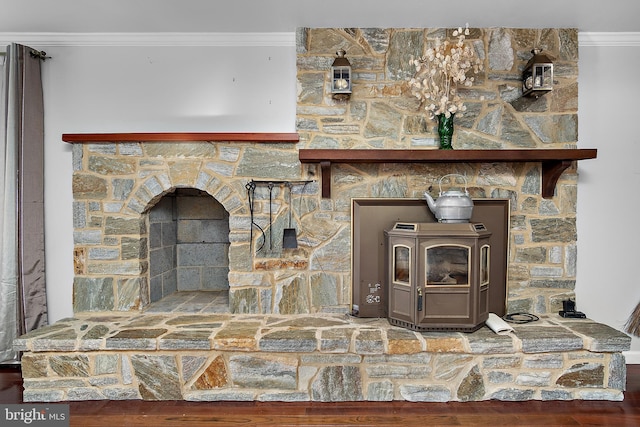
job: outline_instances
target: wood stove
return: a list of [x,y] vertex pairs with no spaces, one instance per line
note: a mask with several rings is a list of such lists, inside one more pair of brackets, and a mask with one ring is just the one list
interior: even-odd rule
[[490,262],[490,233],[483,223],[420,223],[398,222],[391,229],[385,231],[388,302],[388,319],[391,324],[419,331],[455,330],[469,332],[476,330],[482,326],[488,317],[489,310]]

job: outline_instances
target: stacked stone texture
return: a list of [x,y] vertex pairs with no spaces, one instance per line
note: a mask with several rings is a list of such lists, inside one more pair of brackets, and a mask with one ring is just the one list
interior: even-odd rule
[[[179,187],[199,188],[216,198],[229,213],[230,229],[229,267],[230,309],[233,313],[272,313],[287,314],[348,311],[351,300],[350,230],[351,198],[420,198],[425,190],[436,187],[441,175],[460,172],[468,177],[472,198],[505,198],[511,200],[508,285],[508,310],[541,313],[556,312],[565,298],[573,297],[576,268],[576,168],[569,168],[559,180],[554,198],[541,198],[539,163],[333,165],[332,199],[319,197],[319,167],[298,163],[298,148],[377,149],[421,148],[435,138],[435,123],[427,119],[408,90],[406,78],[411,75],[409,56],[419,55],[439,37],[450,36],[451,29],[429,29],[298,29],[297,34],[298,101],[296,124],[301,140],[299,144],[167,143],[152,142],[75,145],[73,178],[76,276],[74,286],[74,311],[138,310],[149,303],[147,212],[163,195]],[[573,29],[492,29],[473,29],[468,39],[486,66],[472,87],[460,91],[468,109],[464,117],[455,118],[454,149],[543,148],[571,148],[577,144],[577,91],[578,57],[577,31]],[[315,180],[306,186],[294,186],[293,225],[298,231],[299,249],[282,250],[281,233],[287,226],[288,205],[283,187],[275,187],[271,209],[274,219],[269,227],[269,198],[265,187],[256,188],[255,222],[267,231],[263,237],[256,228],[250,245],[251,223],[245,183],[252,179]],[[554,58],[555,84],[554,91],[537,99],[521,97],[520,74],[535,45]],[[329,92],[329,68],[337,49],[344,48],[353,67],[353,94],[348,102],[333,101]],[[273,243],[255,251],[272,232]]]
[[[417,149],[437,142],[436,122],[428,119],[410,92],[406,79],[413,74],[408,58],[420,56],[439,38],[451,37],[452,29],[437,28],[419,29],[299,29],[297,34],[298,58],[298,104],[297,125],[304,148]],[[576,244],[576,171],[573,167],[562,175],[552,200],[540,197],[540,165],[527,163],[481,164],[429,164],[333,165],[332,199],[330,205],[334,218],[347,211],[352,197],[420,197],[426,189],[437,190],[438,178],[449,173],[461,173],[469,179],[472,198],[505,198],[511,200],[511,210],[508,297],[509,310],[542,313],[558,311],[561,300],[572,297],[575,284]],[[577,141],[577,100],[578,54],[577,31],[573,29],[493,29],[472,29],[467,39],[483,62],[485,71],[475,76],[475,85],[459,90],[467,108],[463,117],[455,117],[454,149],[575,148]],[[522,98],[521,75],[533,47],[541,48],[554,59],[555,83],[553,92],[538,98]],[[345,50],[353,69],[353,93],[348,103],[331,99],[327,71],[333,60],[333,53],[340,48]]]

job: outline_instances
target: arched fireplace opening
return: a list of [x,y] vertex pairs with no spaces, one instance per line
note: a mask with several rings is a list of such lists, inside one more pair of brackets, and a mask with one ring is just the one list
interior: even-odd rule
[[198,307],[206,308],[207,311],[228,312],[229,275],[229,214],[220,202],[204,191],[191,188],[178,188],[162,197],[148,212],[149,260],[149,311],[170,311],[179,310],[179,306],[188,302],[191,309]]

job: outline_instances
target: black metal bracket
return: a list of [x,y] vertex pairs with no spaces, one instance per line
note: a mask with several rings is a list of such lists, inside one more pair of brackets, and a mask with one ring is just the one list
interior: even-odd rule
[[280,185],[301,185],[308,184],[315,181],[313,180],[299,180],[295,181],[287,180],[251,180],[248,185],[254,184],[255,185],[263,185],[267,186]]

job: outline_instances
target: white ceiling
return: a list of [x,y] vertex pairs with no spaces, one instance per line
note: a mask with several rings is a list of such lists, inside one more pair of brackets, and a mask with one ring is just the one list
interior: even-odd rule
[[468,22],[470,26],[486,28],[493,27],[541,28],[545,27],[576,28],[581,32],[640,32],[640,0],[372,0],[103,0],[0,0],[0,33],[95,33],[222,32],[293,32],[298,27],[458,27]]

